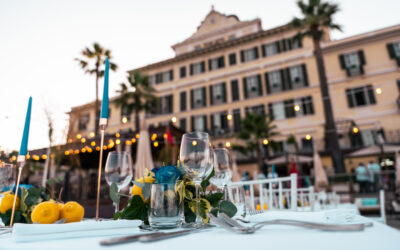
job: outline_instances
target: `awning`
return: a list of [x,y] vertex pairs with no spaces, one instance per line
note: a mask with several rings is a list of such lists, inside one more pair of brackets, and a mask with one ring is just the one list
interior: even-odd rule
[[[359,157],[364,156],[379,155],[382,153],[381,151],[381,147],[380,147],[377,145],[373,145],[356,151],[347,155],[347,157]],[[391,145],[387,144],[382,146],[383,148],[383,152],[385,153],[395,153],[398,151],[400,151],[400,146],[398,145]]]
[[278,157],[274,159],[270,160],[267,161],[267,164],[274,165],[284,165],[289,163],[290,162],[290,158],[294,158],[295,162],[298,164],[306,163],[310,163],[313,162],[313,157],[299,155],[297,156],[293,156],[291,155],[290,157],[282,156]]

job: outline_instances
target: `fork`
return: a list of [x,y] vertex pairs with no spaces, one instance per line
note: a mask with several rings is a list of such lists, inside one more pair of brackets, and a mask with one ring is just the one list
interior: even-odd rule
[[326,231],[359,231],[363,230],[366,226],[372,226],[372,223],[356,224],[349,224],[345,225],[320,223],[308,222],[292,220],[273,220],[261,222],[248,227],[243,226],[234,220],[233,220],[226,215],[222,213],[221,214],[222,219],[218,218],[211,214],[210,215],[210,219],[216,224],[230,231],[243,234],[248,234],[253,233],[266,225],[287,225],[296,226],[314,229],[318,229]]

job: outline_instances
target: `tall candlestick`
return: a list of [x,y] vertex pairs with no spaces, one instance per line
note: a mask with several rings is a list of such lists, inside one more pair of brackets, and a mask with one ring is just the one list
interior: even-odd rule
[[99,209],[100,195],[101,185],[102,165],[103,151],[104,139],[105,129],[106,129],[109,112],[109,98],[108,94],[109,84],[109,60],[107,57],[105,63],[104,81],[103,96],[101,110],[101,114],[99,124],[100,129],[101,133],[100,154],[98,173],[97,193],[96,208],[96,222],[99,218]]

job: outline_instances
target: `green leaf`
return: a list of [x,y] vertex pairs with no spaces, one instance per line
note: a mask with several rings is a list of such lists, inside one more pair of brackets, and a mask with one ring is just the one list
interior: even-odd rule
[[189,204],[191,202],[185,202],[184,205],[184,214],[185,222],[187,223],[191,223],[195,222],[196,216],[194,212],[190,209]]
[[128,206],[118,213],[115,214],[114,219],[118,219],[118,218],[131,220],[138,219],[143,221],[146,223],[148,220],[148,212],[149,206],[143,202],[143,201],[141,197],[142,196],[136,195],[129,200]]
[[28,206],[26,204],[26,198],[27,198],[29,194],[27,190],[25,188],[21,188],[21,197],[19,210],[23,213],[24,213],[28,210]]
[[[9,209],[5,214],[1,214],[1,219],[3,223],[7,226],[11,225],[10,224],[11,219],[12,209]],[[14,216],[14,223],[26,223],[26,221],[24,217],[22,215],[20,211],[16,210]]]
[[210,181],[209,181],[215,174],[214,168],[213,167],[212,171],[208,177],[202,181],[201,186],[203,190],[204,192],[209,185],[210,185]]
[[208,195],[207,195],[203,198],[207,199],[212,207],[218,207],[219,203],[219,202],[222,198],[224,194],[222,193],[213,193]]
[[219,212],[224,213],[230,217],[233,217],[237,212],[237,210],[236,206],[232,203],[228,201],[222,201],[220,204],[219,208]]
[[29,189],[28,190],[28,195],[25,200],[25,204],[29,207],[32,207],[30,206],[34,205],[38,204],[40,196],[40,189],[35,188],[31,188]]
[[113,202],[115,203],[113,204],[119,204],[120,202],[120,198],[118,190],[117,184],[113,182],[110,187],[110,197]]
[[217,217],[218,215],[219,209],[217,208],[212,208],[210,211],[210,213]]

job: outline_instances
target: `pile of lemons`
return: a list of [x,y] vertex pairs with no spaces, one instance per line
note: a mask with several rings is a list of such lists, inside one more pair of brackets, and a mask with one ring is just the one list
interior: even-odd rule
[[31,214],[32,223],[49,224],[54,223],[59,220],[65,220],[65,223],[78,222],[82,220],[84,216],[84,208],[78,203],[73,201],[65,203],[65,204],[52,201],[45,201],[35,206]]

